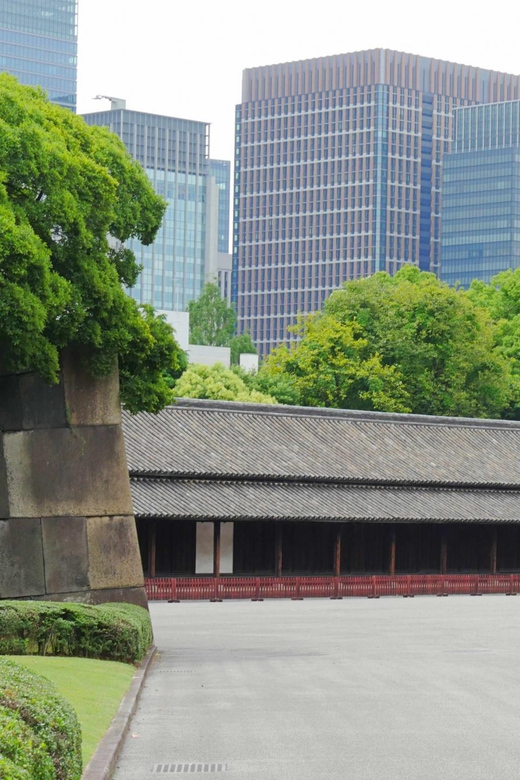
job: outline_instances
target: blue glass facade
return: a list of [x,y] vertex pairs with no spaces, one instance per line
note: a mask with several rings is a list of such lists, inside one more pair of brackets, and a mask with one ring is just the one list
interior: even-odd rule
[[343,282],[384,270],[394,274],[406,261],[438,274],[440,270],[441,170],[443,156],[450,151],[453,108],[476,103],[520,98],[520,77],[388,50],[373,50],[249,69],[244,72],[242,103],[236,108],[233,198],[233,263],[232,296],[237,308],[239,332],[249,330],[262,355],[281,342],[291,338],[286,329],[295,322],[297,314],[319,310],[325,298]]
[[144,246],[135,239],[127,244],[134,252],[143,269],[135,287],[127,292],[139,302],[152,304],[157,309],[184,311],[189,301],[198,297],[205,282],[208,247],[206,204],[209,172],[209,126],[204,123],[120,109],[84,115],[87,124],[105,126],[120,136],[133,157],[141,163],[155,189],[167,202],[167,210],[156,239],[152,245]]
[[230,206],[230,193],[231,165],[229,161],[210,159],[209,164],[210,175],[215,179],[218,190],[218,252],[225,253],[229,253],[229,228]]
[[502,271],[520,266],[520,100],[459,109],[454,112],[454,133],[453,152],[445,156],[443,175],[442,236],[441,278],[450,284],[459,283],[466,287],[476,278],[489,283],[493,276]]
[[52,101],[75,111],[77,94],[77,0],[0,0],[0,71],[7,71],[16,76],[21,83],[32,86],[41,86],[48,94]]

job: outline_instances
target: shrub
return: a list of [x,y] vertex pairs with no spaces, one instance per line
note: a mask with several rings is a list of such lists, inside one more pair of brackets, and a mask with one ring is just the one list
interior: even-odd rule
[[18,766],[8,759],[4,758],[0,755],[0,780],[32,780],[31,775],[28,771]]
[[83,604],[28,601],[2,601],[0,605],[0,654],[30,654],[86,657],[134,663],[142,659],[153,639],[149,613],[144,609],[135,605],[115,603],[96,606]]
[[[7,659],[0,659],[0,709],[11,711],[27,728],[22,725],[14,717],[4,716],[3,730],[0,725],[0,755],[9,759],[17,766],[30,771],[31,762],[37,757],[45,759],[46,752],[53,763],[40,766],[41,774],[31,774],[30,777],[41,780],[80,780],[82,772],[81,741],[81,731],[77,717],[72,707],[49,680]],[[24,750],[20,741],[30,730],[35,736],[27,741]]]
[[[0,706],[0,753],[4,760],[8,760],[20,770],[28,772],[27,776],[35,780],[53,780],[56,776],[54,766],[46,746],[41,739],[21,718],[15,711]],[[11,773],[4,769],[4,777],[11,777]],[[2,776],[2,770],[0,765],[0,779]]]

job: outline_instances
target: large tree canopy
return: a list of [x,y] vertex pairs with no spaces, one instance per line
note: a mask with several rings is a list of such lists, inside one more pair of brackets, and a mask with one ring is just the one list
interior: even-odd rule
[[228,305],[227,301],[222,298],[218,285],[211,282],[206,284],[200,297],[196,300],[190,301],[187,309],[190,316],[190,343],[195,344],[213,346],[228,346],[233,336],[236,322],[236,314],[234,308]]
[[122,400],[131,411],[158,411],[172,396],[164,374],[176,370],[182,355],[169,326],[125,294],[123,286],[133,286],[140,271],[133,254],[122,243],[133,237],[148,245],[153,241],[165,211],[165,202],[155,194],[142,168],[130,157],[120,139],[103,128],[87,126],[81,118],[49,102],[40,90],[22,86],[9,74],[0,74],[0,358],[3,371],[35,370],[48,383],[57,381],[60,349],[70,345],[79,347],[92,374],[102,376],[110,371],[119,355]]
[[382,272],[367,278],[347,283],[326,301],[322,312],[306,318],[299,325],[301,340],[290,348],[280,347],[271,354],[260,373],[291,376],[299,395],[299,402],[307,405],[394,411],[408,411],[424,414],[466,416],[499,416],[510,400],[512,389],[509,363],[496,348],[497,329],[486,309],[474,304],[466,292],[449,288],[432,274],[420,272],[415,266],[405,266],[394,277]]
[[174,393],[178,397],[260,403],[275,404],[274,398],[255,389],[248,387],[243,378],[239,373],[227,368],[221,362],[211,366],[207,366],[198,364],[190,365],[175,384]]

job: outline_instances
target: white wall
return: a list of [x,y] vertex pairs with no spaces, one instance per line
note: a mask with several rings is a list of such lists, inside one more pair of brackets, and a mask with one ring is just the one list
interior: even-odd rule
[[226,347],[219,347],[200,345],[194,345],[190,344],[188,348],[188,357],[189,363],[196,364],[202,364],[207,366],[211,366],[218,362],[223,363],[225,367],[229,368],[230,364],[230,348]]
[[175,311],[157,310],[157,314],[162,314],[166,316],[166,320],[175,329],[175,337],[182,350],[188,350],[189,346],[189,312]]

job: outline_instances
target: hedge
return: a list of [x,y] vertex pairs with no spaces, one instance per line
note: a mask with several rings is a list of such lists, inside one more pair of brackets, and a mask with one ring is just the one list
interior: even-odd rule
[[23,655],[54,655],[84,657],[135,663],[142,659],[152,641],[152,632],[150,618],[146,609],[130,604],[112,603],[96,606],[83,604],[29,601],[0,601],[0,654]]
[[[7,659],[0,659],[0,756],[3,762],[0,766],[0,777],[11,778],[24,778],[23,769],[33,780],[80,780],[82,772],[81,731],[77,716],[68,701],[60,695],[49,680]],[[16,768],[16,775],[9,765],[10,761]]]

